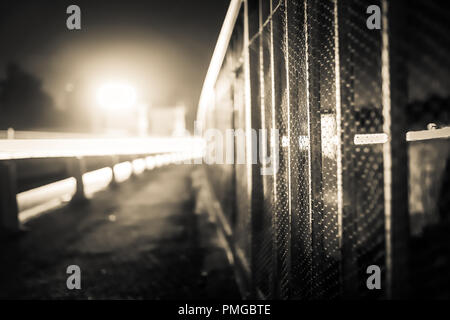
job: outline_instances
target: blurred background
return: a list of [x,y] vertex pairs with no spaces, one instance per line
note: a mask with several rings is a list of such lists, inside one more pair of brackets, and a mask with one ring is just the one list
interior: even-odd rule
[[[76,1],[81,10],[82,30],[68,30],[66,26],[66,8],[73,3],[69,1],[21,1],[1,1],[0,6],[0,37],[2,45],[0,52],[0,131],[10,128],[21,130],[94,133],[117,132],[130,134],[143,133],[161,135],[184,133],[185,128],[191,131],[201,88],[228,4],[227,0],[167,1],[144,1],[140,0],[124,1]],[[119,87],[131,89],[135,97],[130,105],[113,109],[100,106],[98,94],[106,85],[112,92]]]

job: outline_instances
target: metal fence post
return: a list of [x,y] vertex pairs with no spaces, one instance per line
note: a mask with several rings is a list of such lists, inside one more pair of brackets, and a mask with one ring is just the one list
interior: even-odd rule
[[386,279],[387,291],[386,298],[406,298],[409,290],[408,271],[409,250],[408,246],[409,228],[408,189],[408,162],[406,134],[407,130],[407,106],[408,102],[407,61],[402,53],[402,37],[408,33],[404,9],[406,5],[404,0],[398,0],[392,3],[382,0],[383,16],[383,32],[382,36],[383,44],[382,59],[383,67],[382,71],[383,81],[383,106],[385,130],[390,135],[390,139],[384,146],[384,156],[388,159],[384,165],[386,171],[384,175],[385,183],[390,185],[385,186],[385,201],[389,202],[390,211],[386,211],[386,255],[387,275]]

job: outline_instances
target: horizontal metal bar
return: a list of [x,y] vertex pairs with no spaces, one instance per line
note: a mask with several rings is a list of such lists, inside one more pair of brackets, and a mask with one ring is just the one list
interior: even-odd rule
[[130,138],[134,138],[137,136],[120,133],[95,134],[89,133],[60,132],[42,131],[30,131],[9,129],[7,130],[0,130],[0,139],[45,139],[103,139]]
[[379,144],[383,144],[387,142],[388,140],[388,135],[384,133],[377,133],[373,134],[356,134],[354,137],[354,144],[357,145],[362,145]]
[[55,158],[72,157],[95,156],[118,155],[145,155],[162,153],[185,152],[198,152],[202,150],[203,146],[203,139],[190,137],[184,138],[133,138],[111,139],[20,139],[0,140],[0,160],[6,160],[36,158]]
[[[407,132],[406,137],[406,141],[410,142],[414,141],[418,141],[438,139],[445,139],[450,138],[450,127],[443,127],[445,128],[436,129],[415,131],[411,131]],[[373,134],[356,134],[354,137],[354,144],[357,145],[380,144],[386,143],[388,140],[388,135],[384,133],[377,133]]]
[[406,137],[407,141],[418,141],[434,139],[438,139],[449,138],[450,136],[450,127],[444,127],[444,128],[428,130],[417,131],[413,131],[407,132]]

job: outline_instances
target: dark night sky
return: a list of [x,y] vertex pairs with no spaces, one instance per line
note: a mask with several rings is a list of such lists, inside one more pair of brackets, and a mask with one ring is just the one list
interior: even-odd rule
[[[86,88],[95,86],[97,81],[111,77],[124,77],[136,83],[141,96],[153,105],[171,105],[183,100],[192,110],[196,108],[201,88],[220,29],[228,7],[229,0],[139,0],[95,0],[83,1],[1,0],[0,5],[0,78],[4,77],[4,68],[7,62],[14,61],[43,80],[45,90],[50,93],[59,107],[64,108],[64,88],[69,84],[83,84]],[[82,9],[82,31],[69,31],[66,27],[66,7],[71,4],[78,4]]]

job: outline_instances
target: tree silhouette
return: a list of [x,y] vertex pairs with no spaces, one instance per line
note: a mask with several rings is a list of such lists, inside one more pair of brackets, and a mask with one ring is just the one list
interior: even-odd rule
[[10,127],[21,130],[39,129],[52,127],[57,117],[52,98],[43,90],[41,80],[35,76],[25,71],[17,63],[9,63],[6,68],[6,78],[0,81],[0,128],[3,129]]

